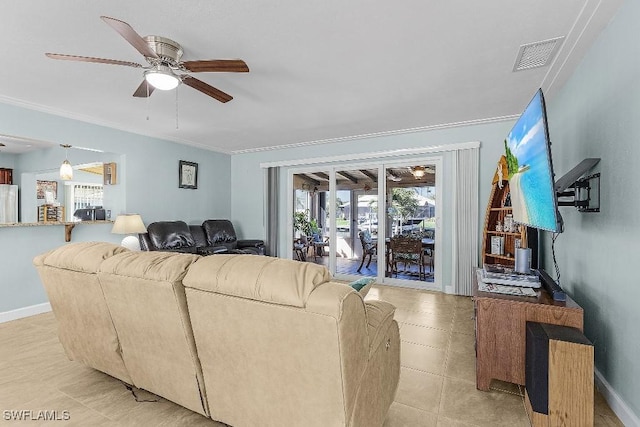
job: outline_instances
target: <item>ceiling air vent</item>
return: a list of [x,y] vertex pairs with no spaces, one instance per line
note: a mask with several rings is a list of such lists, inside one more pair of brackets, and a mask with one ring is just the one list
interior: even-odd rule
[[551,61],[559,49],[564,39],[564,36],[556,38],[532,43],[520,46],[513,70],[514,72],[529,69],[541,67],[548,65]]

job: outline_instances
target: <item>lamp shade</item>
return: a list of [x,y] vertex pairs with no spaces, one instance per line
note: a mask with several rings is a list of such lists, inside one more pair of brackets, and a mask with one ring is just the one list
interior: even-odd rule
[[136,214],[125,214],[121,215],[118,215],[112,228],[111,232],[115,234],[127,234],[128,236],[124,237],[121,243],[122,246],[133,251],[140,251],[141,249],[139,239],[133,234],[144,233],[147,231],[143,223],[140,215]]
[[112,228],[111,232],[115,234],[133,234],[144,233],[147,231],[139,214],[124,214],[122,215],[118,215]]

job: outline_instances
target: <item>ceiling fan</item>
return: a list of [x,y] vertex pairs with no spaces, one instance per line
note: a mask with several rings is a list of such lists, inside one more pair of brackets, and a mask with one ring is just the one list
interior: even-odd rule
[[423,166],[414,166],[412,167],[408,167],[409,170],[414,177],[415,179],[419,179],[423,178],[426,174],[434,174],[435,170],[428,166],[427,167]]
[[179,43],[167,38],[153,35],[142,37],[126,22],[106,16],[100,18],[116,31],[139,52],[143,55],[149,65],[145,66],[132,62],[92,57],[51,53],[44,53],[48,57],[53,59],[130,66],[144,69],[144,79],[132,96],[137,97],[149,97],[154,89],[165,90],[172,90],[182,83],[195,89],[221,102],[225,103],[231,100],[232,96],[188,74],[190,73],[207,72],[249,72],[249,68],[243,60],[237,59],[226,59],[183,61],[181,59],[183,51]]

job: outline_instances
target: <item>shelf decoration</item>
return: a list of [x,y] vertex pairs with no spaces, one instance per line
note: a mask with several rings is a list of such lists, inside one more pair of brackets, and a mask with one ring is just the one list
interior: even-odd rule
[[512,266],[516,263],[514,255],[516,247],[526,247],[526,227],[521,227],[513,221],[510,199],[507,165],[505,156],[501,156],[492,183],[493,185],[486,211],[482,252],[482,262],[489,264],[501,264],[507,266]]
[[57,181],[37,180],[36,183],[36,192],[38,200],[44,200],[46,197],[46,193],[48,192],[52,193],[53,199],[57,199]]

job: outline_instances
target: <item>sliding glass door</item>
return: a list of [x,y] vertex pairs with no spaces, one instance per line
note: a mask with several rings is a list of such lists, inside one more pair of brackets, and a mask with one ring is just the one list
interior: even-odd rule
[[333,165],[322,168],[297,170],[291,174],[292,206],[292,259],[326,265],[337,279],[353,280],[364,276],[375,277],[377,282],[424,288],[438,288],[438,261],[440,202],[438,187],[441,159],[424,159],[399,162],[347,165]]
[[347,169],[336,168],[334,183],[336,194],[336,274],[343,276],[377,276],[376,241],[378,221],[378,187],[377,183],[378,167],[374,166],[369,168]]
[[434,283],[437,273],[435,268],[436,240],[436,217],[440,214],[437,199],[436,174],[436,164],[427,162],[412,162],[400,164],[385,165],[385,175],[386,179],[385,198],[386,226],[384,232],[386,265],[384,275],[391,280]]
[[304,262],[314,262],[328,266],[328,252],[330,227],[328,203],[329,187],[329,175],[322,171],[311,171],[303,173],[293,174],[293,223],[292,258]]

